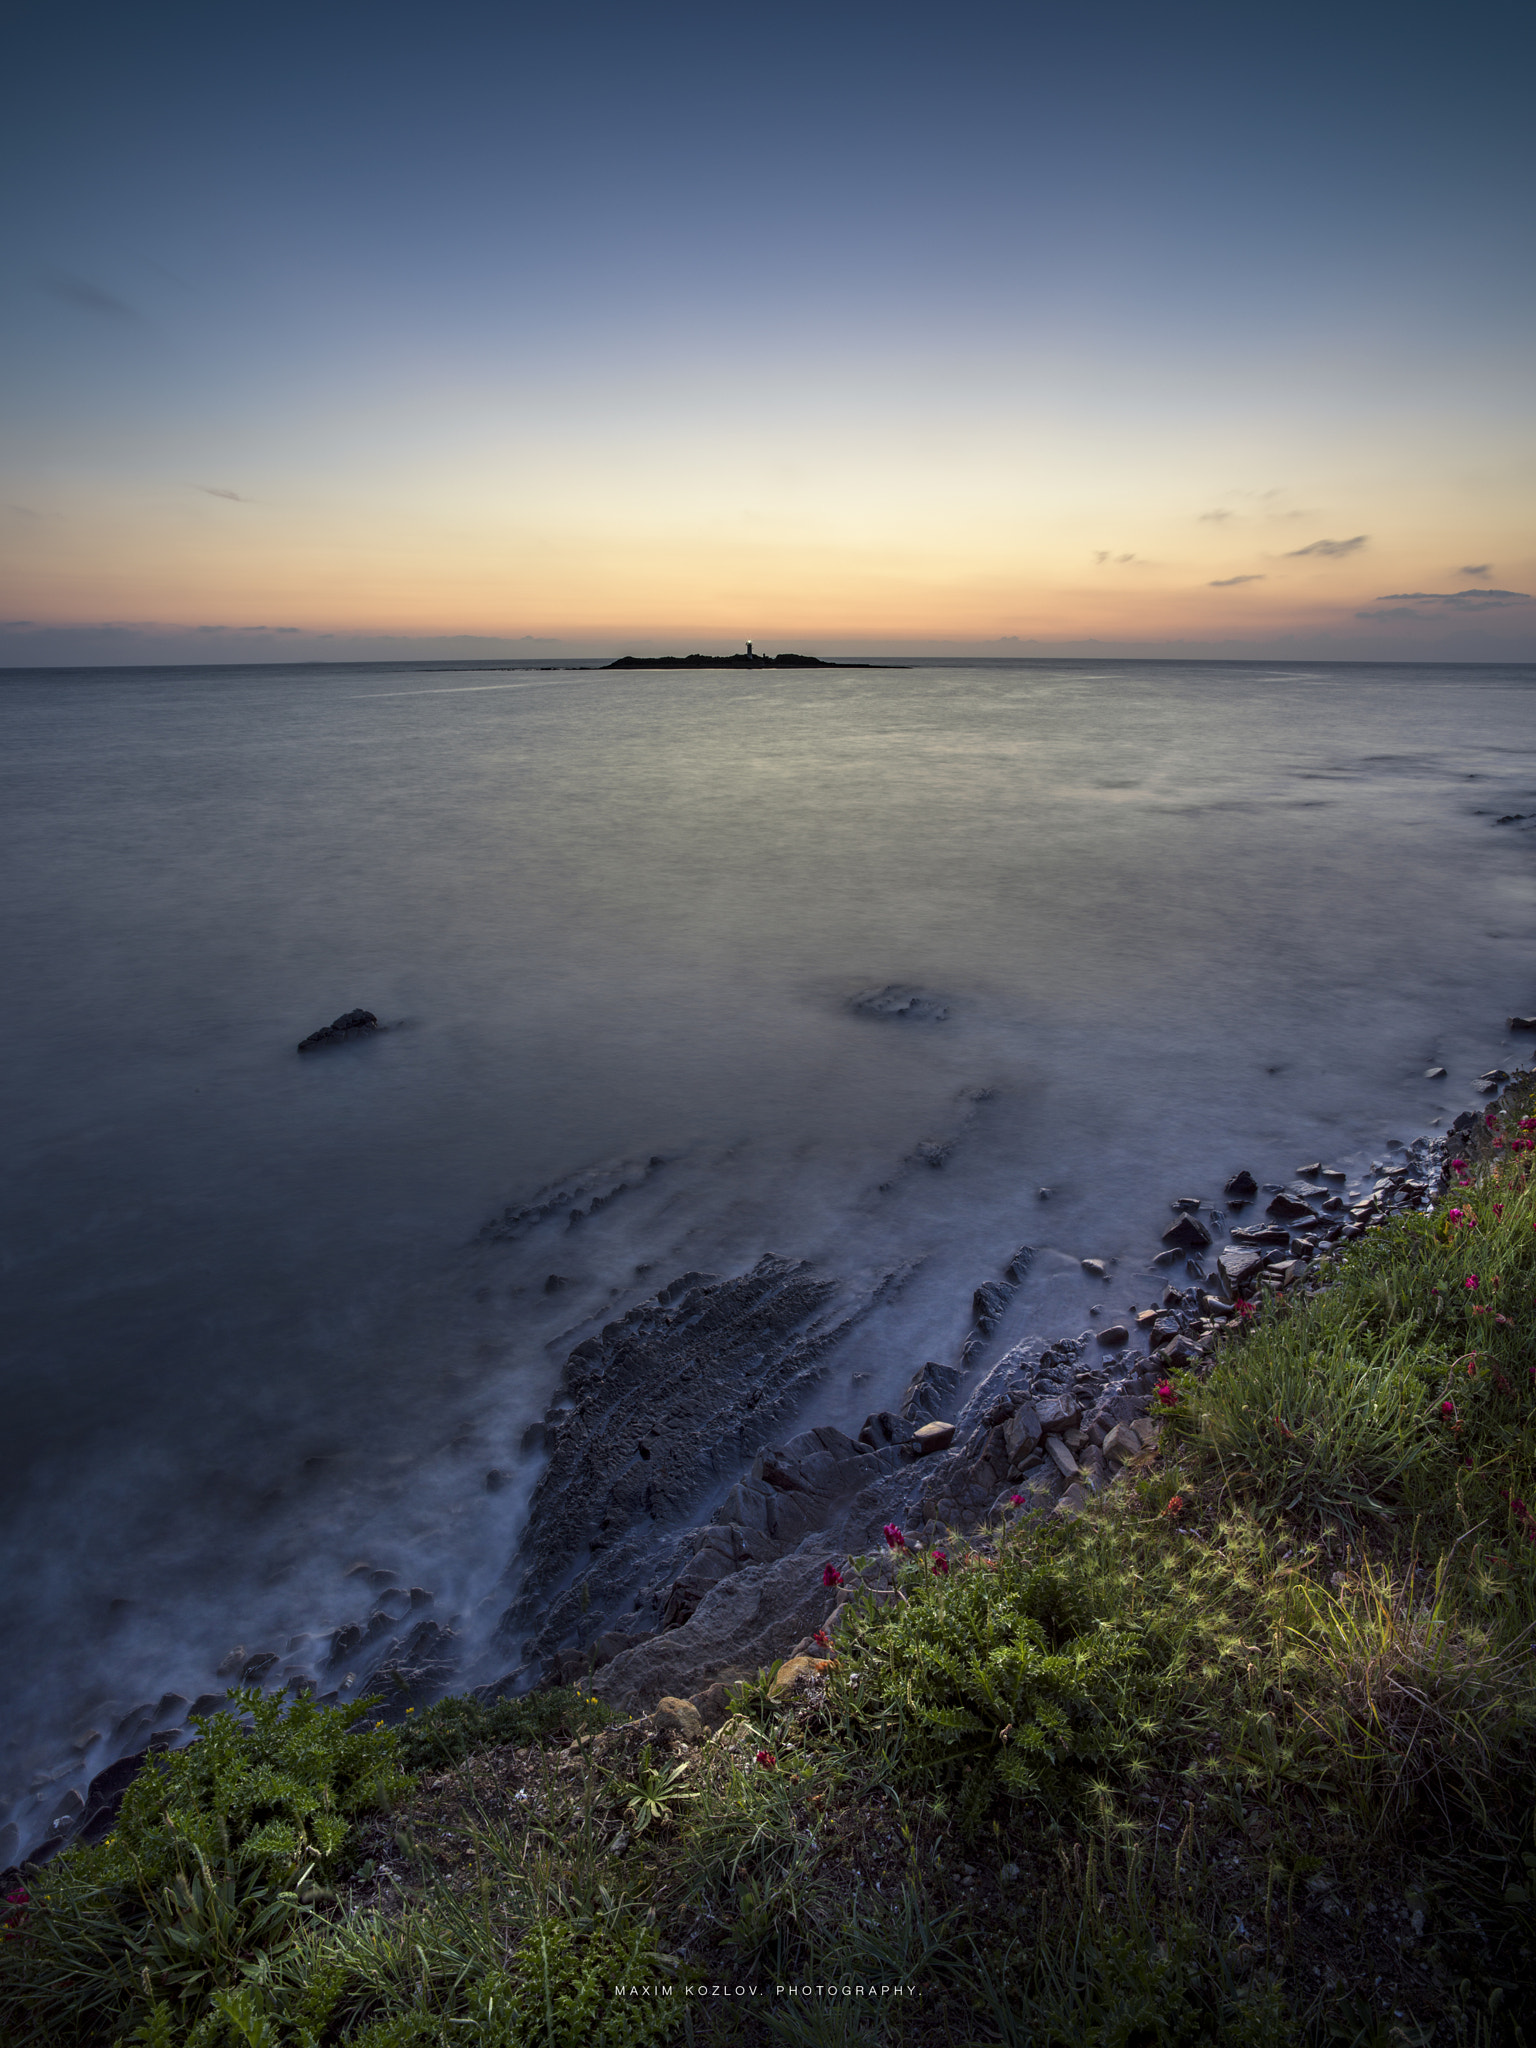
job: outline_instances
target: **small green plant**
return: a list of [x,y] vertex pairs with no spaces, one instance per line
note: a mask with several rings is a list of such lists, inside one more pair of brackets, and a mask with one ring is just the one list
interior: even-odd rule
[[127,1790],[115,1832],[98,1846],[69,1848],[53,1862],[29,1903],[24,1936],[0,1949],[0,2013],[17,2043],[51,2038],[109,2039],[138,2012],[164,2004],[188,2024],[209,2011],[218,1992],[238,1987],[253,1954],[278,1953],[292,1938],[305,1910],[334,1876],[353,1818],[400,1796],[412,1782],[398,1767],[395,1734],[381,1725],[358,1729],[373,1703],[366,1700],[335,1708],[251,1689],[232,1695],[250,1725],[230,1713],[197,1720],[200,1739],[185,1749],[154,1757]]
[[676,1808],[699,1797],[697,1792],[683,1784],[690,1768],[686,1759],[668,1768],[656,1768],[648,1745],[641,1753],[638,1780],[626,1790],[623,1803],[632,1831],[638,1835],[654,1824],[669,1826],[676,1818]]

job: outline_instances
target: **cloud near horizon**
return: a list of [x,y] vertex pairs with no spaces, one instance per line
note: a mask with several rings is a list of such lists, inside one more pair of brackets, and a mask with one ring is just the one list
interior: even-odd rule
[[1311,556],[1334,558],[1344,557],[1354,553],[1368,543],[1369,535],[1361,534],[1345,540],[1321,539],[1298,549],[1287,551],[1287,558],[1297,558]]
[[1483,577],[1491,573],[1492,563],[1485,563],[1476,565],[1463,565],[1455,573],[1462,576]]
[[1266,579],[1262,572],[1239,575],[1222,579],[1214,579],[1209,582],[1207,587],[1216,588],[1227,588]]
[[232,489],[204,486],[194,486],[200,493],[236,503],[250,502]]

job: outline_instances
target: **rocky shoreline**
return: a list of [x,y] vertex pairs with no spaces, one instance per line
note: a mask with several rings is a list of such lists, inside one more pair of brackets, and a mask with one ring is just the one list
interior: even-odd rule
[[[1027,1247],[975,1291],[972,1326],[956,1365],[927,1362],[913,1375],[897,1411],[872,1412],[855,1439],[826,1426],[774,1441],[770,1425],[801,1405],[840,1339],[907,1277],[898,1270],[835,1280],[771,1255],[741,1275],[683,1274],[569,1354],[560,1395],[538,1428],[547,1455],[496,1640],[505,1649],[505,1674],[474,1689],[484,1698],[579,1678],[617,1708],[721,1715],[727,1686],[783,1659],[785,1684],[829,1647],[848,1597],[890,1585],[886,1530],[929,1544],[1023,1515],[1073,1512],[1156,1445],[1157,1384],[1172,1364],[1206,1365],[1257,1294],[1317,1288],[1334,1249],[1405,1209],[1431,1206],[1453,1168],[1452,1138],[1480,1121],[1470,1108],[1442,1135],[1393,1145],[1351,1184],[1342,1169],[1315,1160],[1282,1185],[1235,1173],[1218,1199],[1179,1196],[1146,1271],[1155,1297],[1122,1320],[1047,1341],[1032,1336],[986,1366],[985,1351],[1032,1255]],[[226,1710],[234,1683],[341,1698],[377,1691],[388,1720],[463,1686],[465,1642],[455,1617],[437,1617],[432,1592],[359,1562],[357,1621],[287,1640],[284,1650],[233,1648],[214,1670],[219,1690],[103,1709],[61,1741],[59,1763],[37,1774],[0,1838],[0,1869],[107,1833],[127,1786],[150,1753],[196,1738],[189,1718]],[[1497,1096],[1514,1076],[1494,1068],[1477,1085]],[[1084,1256],[1084,1271],[1109,1282],[1111,1262]]]

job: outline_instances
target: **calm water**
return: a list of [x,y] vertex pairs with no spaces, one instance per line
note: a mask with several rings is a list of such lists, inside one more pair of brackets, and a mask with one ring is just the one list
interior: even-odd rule
[[[385,667],[0,674],[5,1012],[3,1628],[2,1783],[25,1782],[46,1730],[103,1705],[208,1688],[220,1653],[350,1617],[345,1568],[378,1560],[439,1592],[439,1613],[491,1613],[537,1466],[517,1450],[574,1340],[686,1266],[723,1271],[773,1249],[847,1272],[920,1261],[911,1284],[835,1358],[813,1418],[854,1423],[965,1335],[971,1290],[1025,1240],[1042,1249],[1000,1342],[1151,1293],[1143,1268],[1173,1193],[1209,1193],[1240,1164],[1271,1180],[1320,1155],[1348,1165],[1466,1105],[1476,1073],[1510,1057],[1504,1015],[1536,1007],[1536,830],[1494,819],[1536,809],[1536,670],[1044,662],[816,674],[495,674]],[[488,1246],[480,1224],[580,1168],[657,1156],[667,1164],[587,1224]],[[375,1041],[301,1061],[296,1039],[357,1003],[395,1027]],[[890,984],[928,992],[943,1018],[861,1015],[849,999]],[[1094,1295],[1077,1259],[1118,1254],[1126,1277]],[[953,1143],[938,1171],[916,1149]]]

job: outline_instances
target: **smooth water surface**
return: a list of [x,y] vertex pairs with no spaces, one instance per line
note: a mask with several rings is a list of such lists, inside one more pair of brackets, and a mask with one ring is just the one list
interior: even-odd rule
[[[54,1730],[165,1689],[205,1691],[219,1654],[349,1618],[345,1568],[369,1559],[435,1590],[440,1614],[492,1612],[538,1463],[519,1448],[575,1340],[685,1268],[729,1271],[772,1249],[845,1273],[912,1268],[906,1286],[834,1357],[813,1417],[856,1426],[926,1358],[958,1354],[974,1288],[1025,1241],[1040,1253],[998,1342],[1152,1296],[1145,1265],[1174,1194],[1210,1194],[1240,1164],[1271,1180],[1322,1154],[1345,1165],[1466,1106],[1480,1070],[1510,1060],[1505,1014],[1536,1007],[1536,827],[1496,819],[1536,810],[1536,670],[1076,662],[785,673],[515,673],[391,667],[11,672],[0,676],[5,873],[4,1506],[4,1783],[24,1783]],[[576,1228],[562,1217],[507,1244],[480,1240],[480,1225],[566,1175],[616,1160],[634,1189]],[[375,1040],[300,1059],[296,1040],[356,1004],[391,1026]],[[889,986],[925,994],[925,1014],[877,1016],[852,1000]],[[1121,1260],[1108,1291],[1080,1273],[1085,1253]]]

